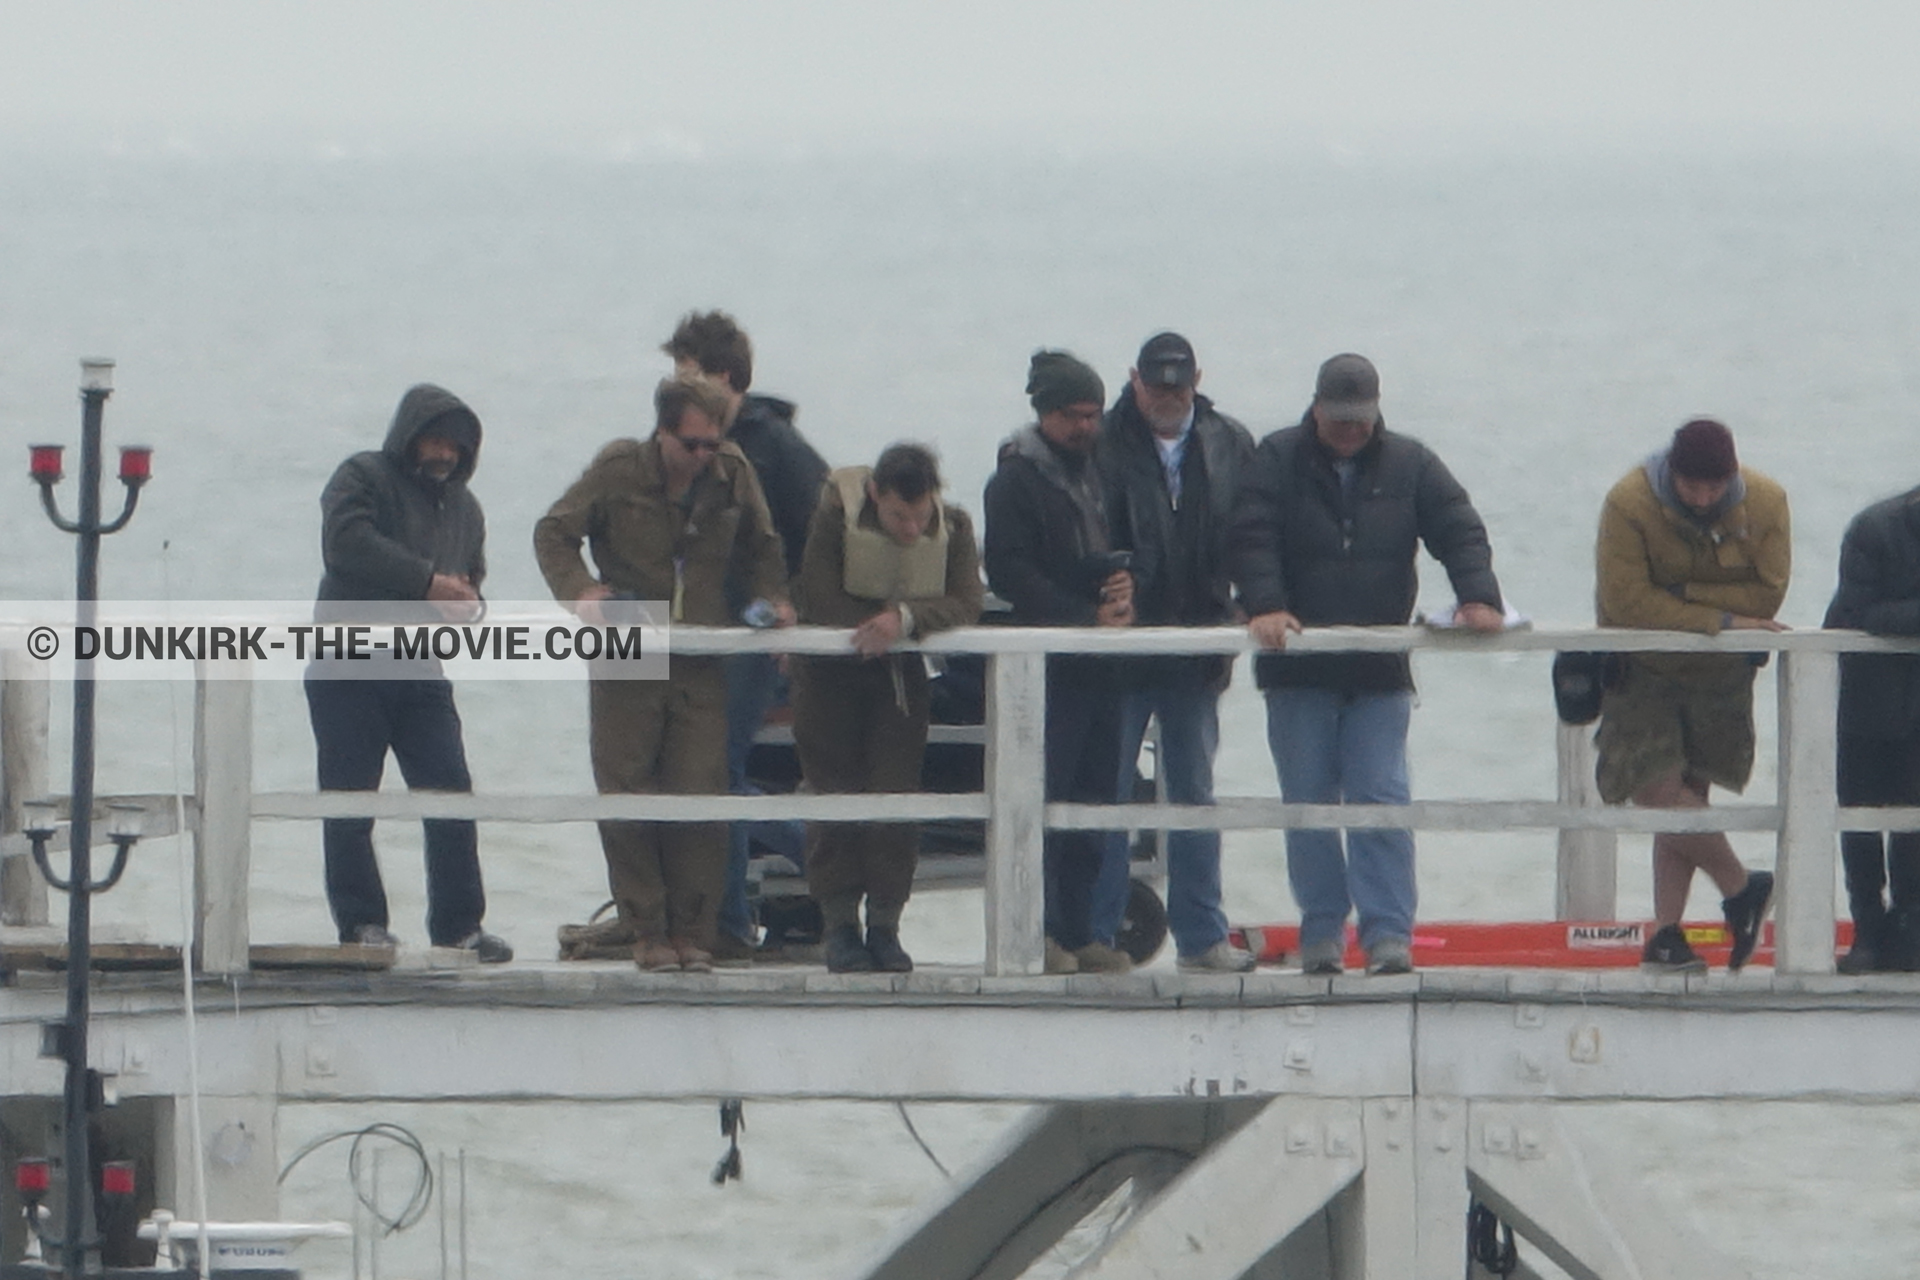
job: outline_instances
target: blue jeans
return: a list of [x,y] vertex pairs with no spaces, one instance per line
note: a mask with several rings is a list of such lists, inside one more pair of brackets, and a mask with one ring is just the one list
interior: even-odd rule
[[[754,795],[762,793],[748,781],[748,753],[771,707],[786,700],[786,681],[779,673],[774,656],[767,654],[733,654],[724,659],[727,687],[727,751],[730,791],[736,795]],[[757,841],[804,867],[804,825],[792,820],[737,821],[728,825],[730,838],[726,883],[716,917],[719,934],[753,942],[754,926],[746,892],[751,841]]]
[[[1284,801],[1291,803],[1407,804],[1411,798],[1405,747],[1412,701],[1410,692],[1352,694],[1314,688],[1279,688],[1267,690],[1268,736]],[[1289,829],[1286,834],[1290,884],[1302,914],[1302,946],[1342,941],[1349,908],[1357,910],[1361,946],[1368,949],[1383,938],[1410,939],[1416,902],[1413,835],[1408,830],[1348,829],[1344,857],[1340,831]]]
[[[1160,748],[1156,765],[1168,801],[1179,804],[1213,804],[1213,764],[1219,741],[1218,691],[1210,686],[1211,668],[1185,663],[1178,673],[1126,696],[1120,709],[1120,766],[1117,792],[1123,802],[1131,798],[1137,758],[1149,719],[1157,714],[1160,724]],[[1226,938],[1228,923],[1221,906],[1220,832],[1178,829],[1167,838],[1167,921],[1181,957],[1198,956]],[[1128,893],[1128,867],[1121,861],[1114,876],[1105,868],[1095,891],[1095,933],[1111,936],[1123,917]]]

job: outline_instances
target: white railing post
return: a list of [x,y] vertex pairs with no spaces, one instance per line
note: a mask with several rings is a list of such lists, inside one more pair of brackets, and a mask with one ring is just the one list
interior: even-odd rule
[[217,974],[245,972],[249,966],[250,928],[249,912],[250,836],[253,785],[252,762],[252,682],[245,678],[208,679],[203,668],[196,681],[194,732],[194,782],[197,816],[194,840],[195,855],[196,935],[191,941],[200,971]]
[[988,659],[985,777],[989,808],[986,829],[985,910],[986,938],[985,972],[990,975],[1039,974],[1043,967],[1043,894],[1042,847],[1045,828],[1045,655],[1038,653],[999,653]]
[[[1599,829],[1561,829],[1558,834],[1557,876],[1555,898],[1556,919],[1568,920],[1610,921],[1617,917],[1617,832]],[[1601,807],[1595,777],[1595,756],[1591,727],[1557,722],[1558,803],[1592,809]]]
[[[20,832],[22,802],[48,796],[48,735],[50,696],[45,662],[20,649],[0,650],[0,832]],[[47,887],[27,853],[0,856],[0,925],[43,925],[49,922]]]
[[1776,971],[1786,973],[1831,973],[1834,969],[1834,867],[1838,813],[1835,783],[1837,737],[1838,655],[1831,651],[1781,651],[1779,677],[1779,787],[1782,816],[1777,855]]

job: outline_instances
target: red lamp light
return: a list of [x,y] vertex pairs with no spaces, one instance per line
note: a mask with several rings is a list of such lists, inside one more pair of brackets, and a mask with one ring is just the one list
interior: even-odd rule
[[148,446],[122,446],[120,453],[119,478],[126,483],[136,485],[146,482],[151,476],[151,464],[152,448]]
[[63,477],[63,446],[58,444],[30,445],[30,477],[36,481],[45,484],[57,483]]
[[101,1189],[103,1196],[116,1197],[129,1197],[135,1193],[135,1163],[131,1161],[111,1161],[103,1163],[101,1177]]
[[23,1197],[44,1195],[49,1191],[51,1182],[50,1165],[46,1158],[25,1158],[16,1163],[16,1189]]

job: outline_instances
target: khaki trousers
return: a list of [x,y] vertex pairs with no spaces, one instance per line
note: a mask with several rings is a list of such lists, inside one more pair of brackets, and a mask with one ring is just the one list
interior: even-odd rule
[[[676,794],[727,794],[726,687],[720,659],[674,657],[670,680],[594,680],[590,682],[590,742],[595,785],[601,793]],[[726,877],[726,824],[605,821],[598,823],[611,892],[621,918],[631,922],[640,941],[681,940],[710,949],[715,935],[715,916]]]
[[[816,794],[919,792],[929,719],[927,677],[918,655],[885,659],[794,659],[791,676],[795,746],[805,779]],[[894,928],[911,891],[918,853],[918,826],[911,823],[822,823],[810,824],[806,863],[810,893],[821,905],[828,926],[857,923],[858,900],[867,897],[867,924]],[[898,689],[893,678],[896,665],[901,675]]]

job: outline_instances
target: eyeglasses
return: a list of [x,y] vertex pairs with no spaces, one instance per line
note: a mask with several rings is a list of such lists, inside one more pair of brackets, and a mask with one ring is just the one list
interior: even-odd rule
[[683,449],[691,453],[716,453],[721,446],[722,441],[720,437],[688,437],[670,432],[678,445]]

